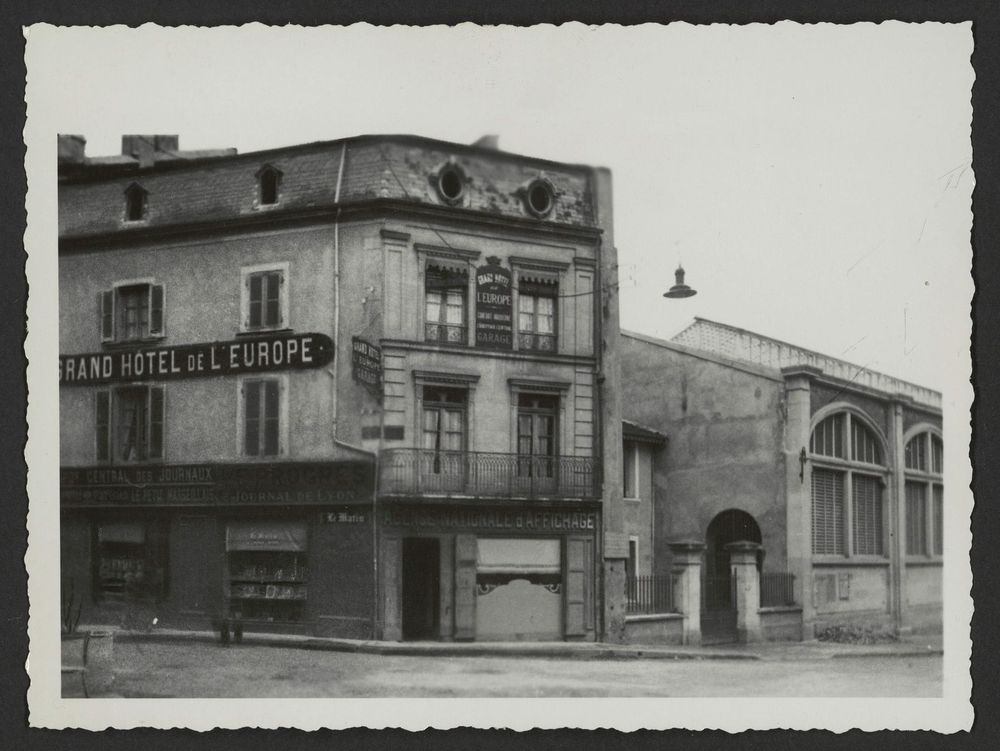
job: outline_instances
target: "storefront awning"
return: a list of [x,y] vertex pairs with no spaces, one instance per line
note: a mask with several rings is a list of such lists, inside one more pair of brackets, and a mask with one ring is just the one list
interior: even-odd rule
[[145,542],[145,526],[140,522],[111,522],[98,525],[98,542],[141,544]]
[[227,524],[226,547],[227,551],[277,551],[304,552],[307,548],[307,525],[303,522],[255,521],[240,521]]

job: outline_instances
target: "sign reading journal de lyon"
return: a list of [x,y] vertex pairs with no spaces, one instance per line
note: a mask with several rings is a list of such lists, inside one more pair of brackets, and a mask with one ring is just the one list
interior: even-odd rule
[[334,344],[328,336],[317,333],[289,334],[248,337],[230,341],[147,348],[124,349],[117,351],[59,356],[59,383],[65,385],[84,385],[151,380],[164,380],[273,371],[277,370],[317,368],[329,363],[334,357]]
[[498,257],[492,256],[487,258],[487,264],[476,269],[476,307],[475,338],[477,347],[502,350],[511,350],[513,346],[512,272],[500,266]]

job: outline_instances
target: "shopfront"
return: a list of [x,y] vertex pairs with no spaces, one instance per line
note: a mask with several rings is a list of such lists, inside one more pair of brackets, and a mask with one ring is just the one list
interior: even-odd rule
[[600,527],[599,504],[574,504],[572,510],[561,507],[456,507],[391,504],[378,514],[381,617],[383,639],[415,639],[499,641],[508,640],[594,640],[596,632],[596,562]]
[[[315,463],[197,465],[146,467],[64,469],[62,491],[62,572],[64,604],[71,592],[85,623],[121,623],[127,611],[141,603],[162,626],[210,628],[222,618],[238,617],[251,629],[369,638],[373,635],[374,585],[372,564],[371,465],[359,462]],[[148,482],[136,482],[141,474]]]

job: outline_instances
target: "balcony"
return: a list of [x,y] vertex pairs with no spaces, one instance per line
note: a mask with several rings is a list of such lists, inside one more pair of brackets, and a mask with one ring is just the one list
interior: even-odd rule
[[463,345],[467,344],[466,326],[457,324],[433,323],[429,322],[425,324],[425,341],[437,343],[455,344],[459,344]]
[[379,493],[383,496],[420,496],[492,498],[596,499],[600,492],[600,461],[589,457],[563,456],[521,456],[516,454],[427,450],[419,449],[394,449],[382,452],[379,464]]

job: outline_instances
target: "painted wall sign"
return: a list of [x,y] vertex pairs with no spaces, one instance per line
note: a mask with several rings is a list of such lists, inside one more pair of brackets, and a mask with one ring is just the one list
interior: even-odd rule
[[259,464],[217,464],[142,466],[102,466],[61,469],[61,501],[64,506],[168,505],[314,505],[352,502],[366,503],[371,501],[373,489],[373,467],[369,462],[298,462]]
[[381,522],[387,526],[412,528],[421,527],[486,530],[541,531],[588,531],[597,529],[597,513],[573,511],[531,511],[436,509],[407,509],[396,508],[385,510]]
[[135,349],[74,355],[59,355],[59,384],[64,385],[92,385],[121,382],[152,381],[323,367],[334,358],[334,343],[327,335],[316,333],[304,333],[248,337],[230,341]]
[[511,271],[500,266],[500,259],[495,256],[489,256],[485,265],[476,269],[476,312],[475,331],[476,347],[510,351],[513,347],[513,327],[512,276]]
[[354,380],[362,384],[375,396],[381,396],[382,390],[382,361],[380,348],[359,337],[352,337],[352,373]]

